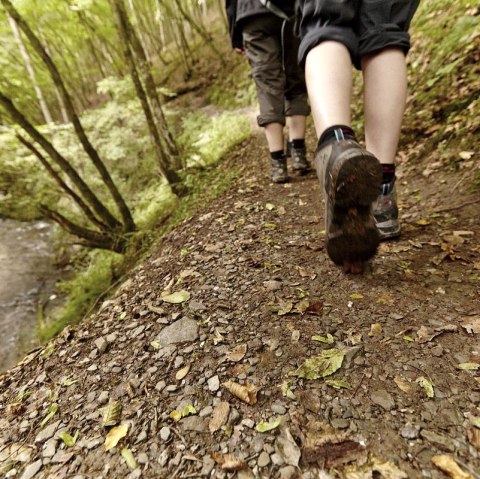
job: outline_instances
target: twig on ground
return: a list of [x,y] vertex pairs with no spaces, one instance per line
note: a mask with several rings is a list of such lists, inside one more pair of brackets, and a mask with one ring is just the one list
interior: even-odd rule
[[452,211],[463,208],[480,202],[480,199],[475,199],[456,206],[448,207],[436,210],[435,210],[431,213],[437,214]]

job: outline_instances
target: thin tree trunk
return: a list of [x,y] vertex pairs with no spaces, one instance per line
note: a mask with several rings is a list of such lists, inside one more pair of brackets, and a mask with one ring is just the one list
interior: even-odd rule
[[46,123],[52,123],[53,121],[52,117],[47,104],[44,98],[42,90],[38,84],[32,62],[29,54],[24,44],[18,27],[14,19],[7,13],[7,17],[15,39],[24,62],[27,71],[39,102],[39,105]]
[[137,70],[131,48],[131,35],[128,30],[130,26],[126,17],[126,11],[121,4],[121,0],[111,0],[111,4],[112,8],[116,14],[119,32],[123,46],[125,58],[130,68],[131,76],[139,99],[143,108],[150,134],[155,146],[155,151],[159,168],[163,176],[165,177],[175,193],[179,191],[180,179],[176,171],[171,168],[169,164],[168,155],[165,149],[165,145],[161,140],[160,133],[158,129],[144,89]]
[[104,222],[99,221],[95,215],[89,207],[77,193],[73,190],[72,190],[35,146],[27,140],[21,134],[16,134],[17,139],[34,154],[44,167],[57,183],[59,186],[77,205],[83,211],[85,215],[92,223],[97,225],[101,230],[105,231],[108,227]]
[[119,210],[123,220],[125,231],[129,232],[135,230],[135,225],[129,209],[104,164],[100,158],[98,153],[89,140],[76,112],[71,98],[66,88],[60,73],[50,57],[45,50],[38,39],[29,26],[20,15],[9,0],[0,0],[1,3],[27,37],[34,49],[41,58],[47,67],[53,80],[58,86],[63,97],[69,118],[73,125],[79,139],[81,143],[111,194]]
[[78,174],[74,168],[70,164],[55,148],[26,118],[15,106],[12,101],[0,91],[0,103],[10,115],[12,119],[28,133],[30,137],[40,145],[48,154],[57,165],[65,172],[72,182],[81,193],[82,197],[89,203],[100,218],[113,230],[118,229],[121,225],[96,196],[90,188]]

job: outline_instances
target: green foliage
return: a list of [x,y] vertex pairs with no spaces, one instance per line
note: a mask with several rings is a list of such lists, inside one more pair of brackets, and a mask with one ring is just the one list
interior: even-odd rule
[[182,133],[178,139],[179,144],[184,150],[187,156],[187,166],[191,166],[197,164],[210,166],[219,161],[222,156],[233,147],[250,136],[251,132],[249,119],[244,115],[231,112],[226,112],[214,117],[208,117],[205,113],[199,112],[192,112],[185,117],[182,123]]
[[108,290],[111,285],[119,276],[124,260],[123,256],[116,253],[100,250],[86,252],[78,258],[76,268],[78,272],[70,279],[59,283],[58,290],[68,298],[64,306],[58,311],[45,323],[38,324],[38,332],[40,340],[45,341],[55,336],[68,324],[76,323],[92,308],[99,297]]

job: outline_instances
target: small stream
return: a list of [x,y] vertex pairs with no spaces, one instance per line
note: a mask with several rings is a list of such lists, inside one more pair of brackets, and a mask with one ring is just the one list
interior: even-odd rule
[[49,223],[42,221],[29,222],[25,223],[6,219],[0,219],[0,372],[4,371],[13,366],[22,358],[24,354],[36,344],[37,307],[40,301],[45,301],[52,290],[58,274],[54,264],[54,250],[52,242],[52,228]]

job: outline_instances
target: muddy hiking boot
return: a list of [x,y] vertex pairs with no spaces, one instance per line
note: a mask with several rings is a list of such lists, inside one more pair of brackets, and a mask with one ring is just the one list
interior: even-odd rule
[[400,236],[401,228],[398,217],[398,211],[396,193],[395,176],[390,182],[381,184],[382,191],[372,206],[374,219],[381,239],[382,240],[393,238]]
[[287,143],[287,156],[291,158],[292,171],[299,175],[304,175],[309,172],[311,167],[310,163],[307,159],[306,147],[296,148],[294,147],[293,142],[289,141]]
[[378,160],[355,141],[350,139],[331,140],[318,149],[314,160],[318,176],[324,191],[325,205],[326,239],[327,253],[335,264],[343,266],[345,272],[360,273],[363,268],[363,263],[375,255],[380,239],[372,213],[372,204],[377,198],[381,190],[382,169]]
[[287,161],[285,156],[281,157],[283,158],[277,159],[271,159],[271,179],[273,183],[285,183],[289,180],[288,176],[287,165]]

